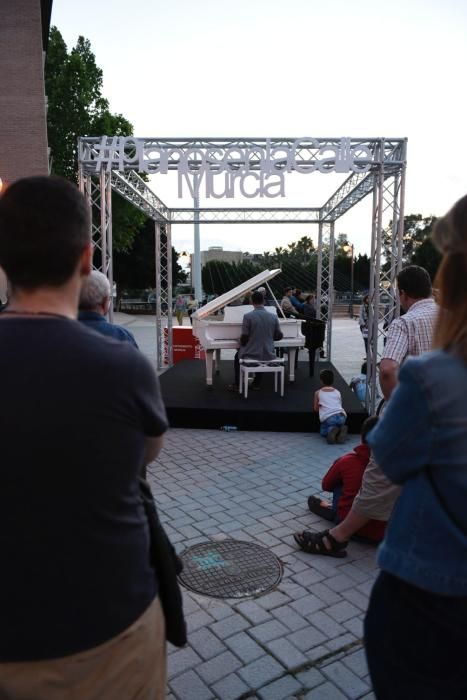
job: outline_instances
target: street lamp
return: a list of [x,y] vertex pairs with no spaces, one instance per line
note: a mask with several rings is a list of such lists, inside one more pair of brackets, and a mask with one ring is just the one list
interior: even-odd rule
[[352,319],[353,317],[353,310],[354,288],[354,245],[349,243],[343,246],[343,250],[348,253],[349,251],[351,254],[351,300],[349,308],[349,314]]

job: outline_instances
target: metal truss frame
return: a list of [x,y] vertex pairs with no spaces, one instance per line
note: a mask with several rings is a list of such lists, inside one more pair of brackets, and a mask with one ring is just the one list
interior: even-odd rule
[[[80,189],[85,194],[92,212],[92,241],[98,253],[96,267],[104,272],[113,285],[112,260],[112,220],[111,195],[112,189],[155,221],[157,367],[161,369],[166,364],[172,365],[172,285],[171,224],[296,223],[316,224],[318,228],[317,316],[326,322],[326,357],[331,360],[334,265],[334,229],[336,220],[372,192],[371,252],[369,302],[369,336],[367,360],[367,409],[374,412],[378,395],[377,368],[387,324],[399,314],[399,303],[396,291],[396,277],[402,264],[403,221],[407,138],[367,138],[349,139],[327,138],[305,139],[281,138],[160,138],[106,137],[81,137],[78,144]],[[150,173],[159,171],[151,153],[168,151],[168,170],[178,169],[180,153],[191,153],[187,161],[193,175],[200,166],[200,152],[218,149],[240,149],[248,154],[248,163],[238,163],[252,170],[259,170],[266,150],[295,147],[295,164],[303,169],[316,167],[321,154],[339,147],[345,140],[347,148],[365,148],[370,155],[366,172],[352,172],[329,199],[321,207],[213,207],[169,208],[157,197],[137,171]],[[381,312],[380,297],[382,288],[389,293],[390,301]],[[285,173],[290,170],[284,158],[281,167]],[[163,342],[166,327],[167,343]]]
[[[160,370],[165,364],[171,366],[173,362],[172,304],[172,256],[171,227],[170,223],[161,223],[155,222],[155,258],[156,280],[156,340],[157,366]],[[166,331],[167,339],[163,338]]]
[[[321,209],[317,208],[224,208],[199,208],[199,224],[226,224],[249,223],[253,224],[264,223],[308,223],[316,224],[319,220]],[[181,224],[193,224],[195,219],[193,208],[171,208],[172,223]]]

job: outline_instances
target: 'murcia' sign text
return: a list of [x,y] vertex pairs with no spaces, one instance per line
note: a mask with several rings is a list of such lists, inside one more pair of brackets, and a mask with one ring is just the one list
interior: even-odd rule
[[303,174],[315,172],[328,173],[367,172],[374,161],[372,151],[366,144],[351,145],[351,138],[341,138],[333,144],[321,145],[317,140],[307,137],[298,138],[289,145],[272,146],[270,139],[265,139],[265,147],[251,145],[246,147],[234,144],[227,147],[162,147],[150,141],[133,137],[102,137],[100,144],[94,144],[91,160],[97,172],[102,169],[124,171],[132,169],[151,174],[166,174],[170,169],[178,172],[178,196],[183,197],[185,193],[195,197],[202,195],[209,199],[233,198],[236,192],[249,199],[257,197],[275,198],[285,196],[285,174],[293,171]]

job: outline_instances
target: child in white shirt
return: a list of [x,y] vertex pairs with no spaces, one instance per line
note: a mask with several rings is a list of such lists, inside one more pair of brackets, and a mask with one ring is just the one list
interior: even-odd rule
[[333,387],[334,379],[334,373],[330,370],[321,370],[320,375],[321,389],[315,392],[314,399],[314,411],[319,412],[320,426],[320,434],[324,437],[326,437],[329,444],[339,443],[343,444],[347,436],[348,429],[345,424],[347,415],[342,406],[342,400],[340,392]]

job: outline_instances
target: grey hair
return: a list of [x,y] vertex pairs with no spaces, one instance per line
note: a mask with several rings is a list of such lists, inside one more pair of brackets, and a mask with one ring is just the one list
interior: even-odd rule
[[102,304],[106,298],[110,298],[110,285],[109,281],[105,275],[97,270],[94,270],[84,279],[81,290],[79,304],[79,308],[90,310]]

